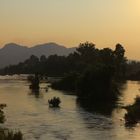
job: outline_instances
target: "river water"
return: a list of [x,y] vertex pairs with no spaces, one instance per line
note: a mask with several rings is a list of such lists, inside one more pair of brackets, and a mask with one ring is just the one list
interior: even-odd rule
[[[9,128],[16,130],[21,130],[24,135],[24,140],[140,140],[140,126],[138,125],[134,127],[129,128],[124,126],[124,118],[125,110],[116,108],[112,111],[111,115],[106,115],[96,112],[89,112],[84,109],[78,105],[77,106],[76,100],[76,96],[72,95],[68,95],[67,93],[49,88],[48,92],[46,92],[45,88],[47,84],[42,82],[41,87],[40,94],[35,94],[31,92],[29,88],[29,84],[23,77],[15,76],[0,76],[0,103],[6,103],[7,107],[4,110],[7,119],[4,125]],[[140,83],[137,82],[127,81],[123,88],[121,90],[122,94],[118,103],[124,105],[133,104],[135,96],[140,94],[139,87],[140,89]],[[48,106],[47,100],[55,96],[60,97],[62,102],[60,109],[53,109]]]

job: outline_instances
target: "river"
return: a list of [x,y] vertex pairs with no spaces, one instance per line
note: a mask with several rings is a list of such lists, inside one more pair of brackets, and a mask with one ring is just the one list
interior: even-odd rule
[[[15,76],[0,76],[0,103],[6,103],[7,107],[4,110],[6,118],[6,122],[5,122],[4,126],[15,130],[21,130],[24,135],[24,140],[140,140],[140,125],[131,128],[125,127],[124,120],[125,109],[116,108],[112,111],[111,115],[106,115],[96,112],[91,112],[93,113],[87,111],[81,107],[76,103],[76,96],[67,94],[67,93],[49,88],[47,93],[45,89],[47,83],[41,83],[41,89],[39,94],[35,94],[31,92],[29,88],[29,84],[23,77]],[[118,103],[124,105],[133,104],[135,96],[140,94],[140,83],[138,82],[127,81],[124,86],[121,90],[122,94]],[[55,96],[59,96],[62,102],[61,107],[57,109],[49,108],[47,100]]]

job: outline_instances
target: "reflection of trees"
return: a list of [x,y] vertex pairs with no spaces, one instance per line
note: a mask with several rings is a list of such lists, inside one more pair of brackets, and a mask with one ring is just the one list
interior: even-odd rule
[[35,74],[35,76],[29,76],[28,79],[28,81],[32,84],[29,86],[31,90],[39,90],[40,86],[39,88],[40,81],[39,76],[38,74]]
[[29,95],[33,95],[37,98],[41,97],[40,96],[40,85],[39,87],[40,82],[40,78],[38,74],[33,75],[35,76],[28,76],[28,80],[31,84],[30,86],[29,84],[30,91]]
[[33,96],[37,98],[42,98],[43,96],[43,94],[39,91],[41,90],[30,90],[30,92],[28,94]]
[[[111,110],[106,108],[106,110],[102,109],[104,108],[98,108],[98,110],[95,106],[94,110],[95,109],[94,111],[93,108],[90,108],[86,106],[87,107],[83,106],[85,107],[82,106],[82,110],[81,108],[78,112],[80,116],[84,122],[85,127],[88,129],[92,130],[92,132],[97,131],[101,133],[103,132],[112,130],[112,129],[114,126],[114,124],[111,118],[109,118],[111,114],[110,112],[112,112],[112,108]],[[101,138],[97,137],[100,139],[104,139],[103,138],[101,134]],[[81,107],[81,104],[80,105]]]
[[77,99],[77,104],[85,110],[89,112],[94,113],[101,114],[106,116],[110,116],[112,115],[112,111],[114,110],[117,105],[117,102],[116,101],[112,102],[104,102],[98,101],[88,100],[90,99],[85,100],[85,99],[83,100],[79,99],[81,100]]
[[[91,97],[83,98],[77,98],[77,105],[81,106],[84,109],[89,112],[96,113],[98,113],[106,116],[110,116],[112,115],[112,111],[118,107],[120,106],[119,101],[119,100],[122,95],[122,89],[123,91],[126,87],[126,83],[125,81],[123,82],[117,83],[114,85],[116,90],[112,90],[112,92],[118,92],[116,93],[111,93],[110,94],[114,94],[116,95],[115,98],[106,98],[107,95],[105,94],[109,94],[109,92],[110,91],[105,91],[101,93],[93,93],[92,92]],[[101,86],[97,87],[100,88],[100,87]],[[111,97],[110,95],[108,96]]]
[[140,98],[138,95],[135,99],[135,100],[134,104],[126,106],[127,107],[123,107],[127,110],[127,112],[124,117],[125,118],[125,122],[126,126],[135,126],[139,121],[140,123]]
[[121,81],[124,77],[125,74],[126,58],[124,57],[125,51],[121,44],[117,44],[115,50],[113,50],[109,48],[99,49],[95,48],[95,45],[92,43],[85,42],[87,43],[80,44],[75,53],[72,54],[67,57],[68,63],[70,59],[71,61],[72,59],[72,64],[76,64],[75,65],[74,69],[70,69],[70,71],[62,80],[52,84],[52,87],[58,89],[62,90],[75,91],[78,98],[79,103],[84,107],[87,109],[97,111],[103,112],[107,114],[111,114],[112,110],[116,105],[117,100],[120,94],[119,90],[118,89],[117,81]]

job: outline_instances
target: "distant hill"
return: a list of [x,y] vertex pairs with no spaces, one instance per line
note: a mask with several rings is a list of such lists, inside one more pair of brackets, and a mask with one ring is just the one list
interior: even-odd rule
[[30,48],[26,46],[22,46],[14,43],[8,43],[10,44],[6,44],[3,48],[0,49],[0,68],[2,68],[9,65],[18,64],[20,62],[22,62],[29,58],[31,55],[35,55],[39,57],[42,55],[45,55],[47,57],[50,55],[56,54],[59,55],[68,55],[70,53],[74,52],[75,48],[67,48],[63,46],[59,45],[55,43],[49,43],[38,45],[35,46]]

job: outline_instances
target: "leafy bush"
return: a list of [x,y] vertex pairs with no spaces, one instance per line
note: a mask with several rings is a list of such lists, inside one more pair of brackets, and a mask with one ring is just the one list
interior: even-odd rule
[[63,78],[59,81],[52,83],[51,87],[55,89],[64,90],[71,91],[75,91],[76,89],[76,84],[78,76],[78,74],[74,72],[72,72],[70,73],[65,75],[64,78]]
[[[0,140],[23,140],[23,136],[21,132],[19,131],[15,132],[17,131],[8,130],[10,129],[0,128]],[[3,111],[1,110],[4,109],[6,106],[6,104],[0,104],[0,123],[4,123],[5,121],[5,116]]]
[[5,121],[5,116],[3,110],[5,106],[6,108],[6,104],[0,104],[0,123],[4,123]]
[[59,107],[59,105],[61,102],[59,97],[53,97],[52,99],[48,100],[49,106],[52,107]]
[[1,127],[0,132],[0,140],[23,140],[23,136],[21,132],[19,131],[15,132],[7,129],[2,129]]
[[133,105],[126,106],[125,108],[127,111],[127,113],[125,115],[125,119],[127,124],[135,124],[139,122],[140,120],[140,96],[137,96],[135,99],[135,101]]
[[38,74],[35,74],[35,76],[30,76],[28,77],[28,81],[31,82],[30,89],[35,90],[37,90],[41,87],[39,87],[39,81],[40,83]]

